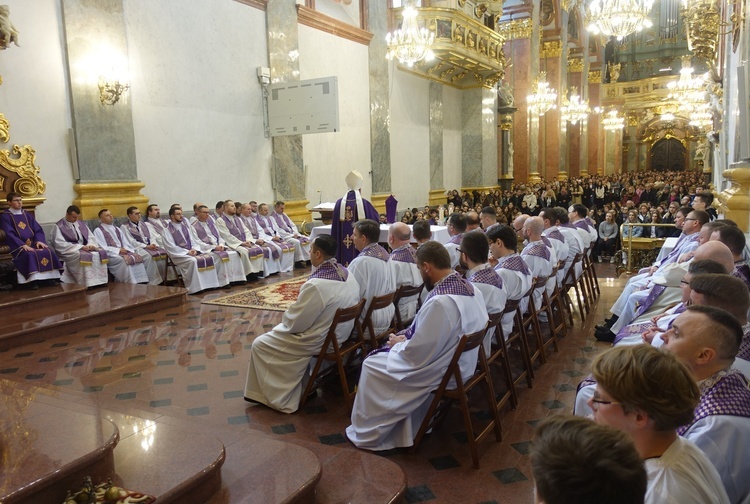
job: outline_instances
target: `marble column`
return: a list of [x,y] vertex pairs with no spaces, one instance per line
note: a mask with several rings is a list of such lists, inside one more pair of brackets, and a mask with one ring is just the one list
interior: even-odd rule
[[[528,142],[528,147],[529,151],[528,160],[529,165],[528,170],[528,183],[538,183],[541,179],[539,175],[539,117],[537,114],[527,113]],[[539,76],[540,42],[541,29],[540,16],[540,0],[533,0],[532,5],[532,31],[530,41],[530,73],[532,81]],[[532,88],[529,92],[534,92]]]
[[443,85],[439,83],[431,81],[429,84],[429,127],[430,155],[429,159],[430,165],[430,185],[429,202],[430,206],[442,204],[446,202],[444,183],[444,135]]
[[71,110],[77,158],[76,182],[74,186],[77,196],[73,203],[81,208],[83,219],[95,218],[99,210],[106,207],[117,216],[124,216],[127,207],[133,205],[145,206],[149,199],[139,193],[145,185],[138,180],[132,112],[127,91],[112,105],[102,103],[99,85],[100,77],[128,81],[128,52],[122,0],[63,0],[62,7],[71,102]]
[[[274,0],[268,2],[266,10],[267,38],[271,83],[291,82],[300,80],[299,59],[291,56],[299,53],[299,44],[296,0]],[[306,207],[309,202],[305,197],[305,173],[303,157],[302,135],[297,135],[272,137],[272,177],[275,199],[286,201],[286,211],[294,221],[301,221],[310,215]]]
[[512,129],[513,131],[513,114],[518,108],[505,106],[498,109],[500,128],[500,141],[502,146],[500,150],[501,154],[499,183],[502,190],[509,190],[514,180],[514,174],[513,157],[514,151]]
[[470,190],[485,190],[497,187],[497,92],[491,89],[480,88],[462,91],[462,188]]
[[388,30],[387,23],[388,16],[387,7],[387,2],[369,2],[367,9],[367,27],[373,35],[368,48],[369,62],[370,119],[371,142],[372,202],[379,212],[385,212],[384,201],[391,193],[391,155],[390,132],[390,99],[388,62],[385,57],[387,50],[385,39]]

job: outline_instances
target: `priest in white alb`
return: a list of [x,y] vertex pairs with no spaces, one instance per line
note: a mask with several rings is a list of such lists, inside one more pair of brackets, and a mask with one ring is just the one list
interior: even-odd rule
[[[109,259],[108,268],[117,282],[128,283],[150,283],[154,285],[160,284],[162,280],[156,267],[152,262],[150,257],[144,257],[139,254],[130,245],[125,234],[118,228],[113,225],[114,217],[108,209],[101,209],[98,214],[101,223],[94,231],[95,238],[107,252]],[[146,266],[148,260],[148,271]]]
[[[211,246],[212,252],[220,256],[224,265],[224,273],[230,283],[241,282],[245,282],[249,280],[251,276],[258,273],[257,264],[253,265],[246,254],[246,249],[235,250],[233,247],[228,246],[213,219],[210,218],[208,206],[201,205],[197,208],[196,219],[192,225],[201,241]],[[217,270],[217,275],[221,272]]]
[[285,212],[285,204],[282,200],[275,203],[274,211],[270,215],[277,227],[279,231],[280,236],[291,243],[297,242],[295,245],[295,261],[302,261],[309,262],[309,247],[310,249],[309,239],[305,236],[301,235],[297,226],[293,223],[291,219]]
[[[410,244],[411,230],[405,223],[398,222],[390,225],[388,235],[388,243],[392,251],[388,260],[388,264],[397,289],[404,285],[411,287],[422,285],[423,281],[420,272],[416,265],[416,249]],[[419,294],[411,297],[401,299],[398,306],[399,314],[402,322],[411,321],[416,314]]]
[[[263,277],[268,276],[268,272],[264,271],[265,266],[264,261],[264,250],[259,246],[255,244],[249,232],[241,218],[236,215],[236,208],[235,203],[231,200],[226,200],[223,203],[221,216],[212,219],[209,214],[205,217],[206,225],[211,224],[214,226],[228,247],[240,254],[247,276],[259,276]],[[208,212],[207,207],[203,212]]]
[[[351,418],[351,424],[346,430],[347,437],[357,447],[376,451],[411,446],[432,400],[431,392],[439,385],[459,343],[461,336],[483,330],[489,320],[482,293],[452,270],[448,251],[439,242],[429,241],[417,250],[416,260],[426,286],[431,292],[409,328],[389,337],[387,346],[364,359]],[[458,362],[463,377],[471,377],[477,365],[478,348],[464,354]]]
[[[137,206],[132,206],[127,208],[127,220],[120,227],[121,231],[129,235],[130,245],[142,256],[149,255],[157,270],[158,274],[162,279],[167,278],[166,263],[167,254],[165,249],[159,244],[161,238],[152,225],[145,221],[141,220],[141,213]],[[151,274],[147,266],[147,270],[151,279]]]
[[[338,309],[351,307],[359,302],[359,287],[353,275],[335,261],[336,243],[328,234],[315,238],[311,248],[311,262],[316,267],[315,271],[301,287],[298,298],[285,312],[280,323],[271,330],[255,339],[252,345],[244,394],[245,400],[264,404],[283,413],[292,413],[298,409],[301,393],[309,376],[309,368],[313,356],[319,352]],[[337,339],[340,344],[350,337],[353,327],[353,321],[337,326]]]
[[253,208],[257,208],[257,203],[251,203],[243,203],[238,209],[235,203],[235,213],[243,223],[246,229],[245,235],[248,242],[260,247],[263,251],[264,273],[265,276],[278,273],[281,271],[292,271],[293,267],[293,255],[289,254],[285,257],[281,248],[261,231],[254,216]]
[[59,220],[52,229],[51,246],[64,264],[65,268],[61,279],[65,283],[74,283],[81,284],[91,287],[108,283],[107,265],[109,259],[106,251],[99,246],[93,234],[83,221],[79,221],[80,209],[74,205],[67,207],[65,218]]

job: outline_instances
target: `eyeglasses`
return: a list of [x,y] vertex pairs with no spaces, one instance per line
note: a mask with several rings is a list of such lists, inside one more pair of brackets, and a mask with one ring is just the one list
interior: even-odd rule
[[691,283],[688,281],[682,280],[681,279],[680,284],[684,285],[688,285]]

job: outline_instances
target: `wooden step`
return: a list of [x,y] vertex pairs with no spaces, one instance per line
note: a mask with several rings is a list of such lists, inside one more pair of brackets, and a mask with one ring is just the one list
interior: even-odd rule
[[[179,287],[169,287],[115,283],[110,283],[106,287],[90,290],[71,288],[64,286],[46,288],[35,291],[23,291],[15,296],[14,301],[9,300],[5,307],[12,307],[15,313],[7,315],[3,312],[3,323],[0,329],[0,351],[27,344],[46,340],[69,332],[83,330],[94,326],[127,318],[136,314],[159,309],[177,307],[185,304],[187,291]],[[36,304],[35,299],[39,299],[42,304]]]
[[0,312],[5,316],[15,315],[19,313],[24,313],[45,306],[66,302],[68,299],[77,297],[86,291],[86,286],[77,284],[60,284],[56,286],[44,287],[34,290],[17,290],[6,292],[0,292]]

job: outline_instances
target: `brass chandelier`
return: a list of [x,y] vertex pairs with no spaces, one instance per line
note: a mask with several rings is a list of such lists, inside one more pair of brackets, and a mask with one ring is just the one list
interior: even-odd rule
[[625,120],[624,116],[619,116],[617,109],[611,109],[605,116],[601,121],[604,129],[607,131],[615,132],[624,128]]
[[561,114],[561,121],[568,121],[575,125],[580,121],[585,120],[591,111],[587,100],[581,100],[581,97],[578,93],[577,87],[573,86],[570,89],[570,98],[564,97],[560,108]]
[[542,116],[549,110],[556,108],[557,94],[549,85],[546,81],[546,72],[540,72],[539,76],[533,80],[533,94],[527,96],[527,103],[529,114],[534,115]]
[[620,40],[632,33],[653,26],[648,16],[653,6],[653,0],[591,0],[586,9],[586,22],[589,30],[594,34],[601,34],[607,36],[613,36]]
[[401,28],[387,34],[386,39],[387,48],[386,59],[391,60],[395,57],[400,63],[412,68],[417,61],[425,60],[430,61],[435,57],[431,49],[436,35],[425,28],[419,28],[418,13],[412,0],[407,0],[402,13],[403,20]]

